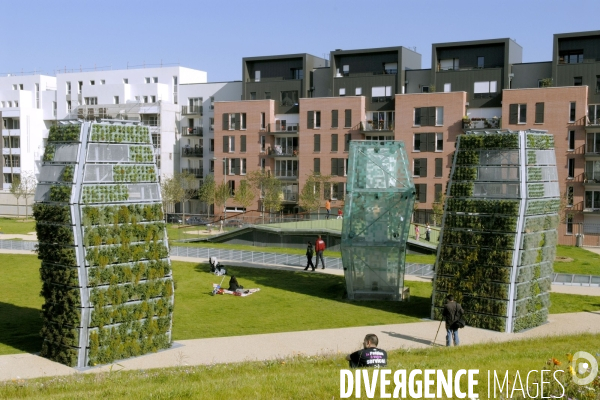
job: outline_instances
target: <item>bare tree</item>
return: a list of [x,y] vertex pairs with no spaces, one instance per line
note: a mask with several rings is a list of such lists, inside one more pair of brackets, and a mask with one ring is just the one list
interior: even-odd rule
[[19,200],[22,196],[22,192],[20,188],[21,184],[21,178],[17,176],[13,176],[12,182],[9,189],[10,193],[14,195],[17,201],[17,216],[19,219],[20,215],[19,204]]
[[22,196],[25,200],[26,206],[26,210],[25,208],[26,214],[25,219],[29,218],[28,217],[28,201],[30,197],[34,195],[37,187],[37,180],[33,172],[25,172],[21,174],[21,181],[19,187]]
[[215,195],[216,185],[213,174],[209,174],[204,178],[203,183],[200,187],[198,193],[199,199],[203,202],[207,204],[208,210],[208,217],[210,217],[210,205],[215,203]]
[[239,188],[235,192],[234,197],[234,201],[244,207],[245,211],[253,203],[256,196],[251,186],[247,180],[241,180]]

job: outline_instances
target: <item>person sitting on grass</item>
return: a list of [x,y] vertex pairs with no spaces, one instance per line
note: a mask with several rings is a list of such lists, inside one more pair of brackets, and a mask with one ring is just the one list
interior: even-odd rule
[[243,289],[243,286],[239,285],[239,284],[236,277],[233,274],[230,279],[229,286],[228,290],[231,291],[235,292],[236,291],[239,289]]
[[379,368],[387,366],[387,351],[377,348],[378,342],[378,337],[374,334],[367,334],[364,339],[363,344],[363,349],[346,356],[346,359],[349,363],[350,368],[373,367]]
[[211,271],[211,273],[213,273],[218,276],[225,275],[227,274],[225,268],[223,268],[216,257],[212,257],[214,258],[209,258],[209,263]]

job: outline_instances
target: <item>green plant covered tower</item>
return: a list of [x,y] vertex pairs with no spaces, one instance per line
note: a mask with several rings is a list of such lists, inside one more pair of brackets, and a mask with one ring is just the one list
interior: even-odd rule
[[146,127],[128,121],[108,121],[100,123],[62,121],[50,130],[35,198],[34,213],[39,244],[38,256],[41,260],[42,295],[46,301],[42,307],[43,327],[41,333],[43,340],[41,355],[69,366],[84,367],[107,363],[170,347],[174,290],[159,185],[150,134]]
[[552,268],[556,250],[560,200],[553,136],[544,131],[519,131],[469,132],[458,137],[448,189],[434,278],[432,318],[440,319],[446,295],[452,293],[465,310],[467,325],[505,332],[516,332],[543,324],[547,319]]
[[403,142],[395,141],[351,141],[350,145],[346,200],[343,219],[341,248],[348,298],[358,300],[401,300],[404,284],[406,245],[415,197],[415,189],[408,166],[408,160]]

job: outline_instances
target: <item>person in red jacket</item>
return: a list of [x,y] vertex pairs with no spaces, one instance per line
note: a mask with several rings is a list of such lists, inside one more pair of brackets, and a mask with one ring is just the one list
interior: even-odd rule
[[316,263],[315,267],[318,268],[319,263],[319,259],[321,260],[322,264],[322,269],[325,269],[325,263],[323,257],[323,253],[326,247],[325,242],[322,240],[320,235],[319,234],[318,238],[315,243],[316,259]]

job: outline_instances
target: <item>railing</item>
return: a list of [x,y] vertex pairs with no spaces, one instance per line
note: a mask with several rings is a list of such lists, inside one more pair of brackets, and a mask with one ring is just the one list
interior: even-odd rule
[[394,121],[378,121],[366,120],[361,122],[359,126],[359,130],[363,132],[380,131],[394,131]]
[[185,115],[203,115],[203,106],[182,106],[182,114]]
[[197,147],[195,148],[182,148],[182,152],[183,156],[192,157],[202,157],[203,155],[203,148],[201,147]]
[[276,123],[270,123],[268,128],[270,133],[298,133],[299,128],[299,124],[297,123],[289,123],[280,121],[276,121]]
[[182,173],[186,173],[191,174],[198,178],[202,178],[203,176],[203,168],[184,168],[183,170],[182,168]]
[[203,127],[182,127],[182,134],[185,136],[203,136]]
[[468,120],[462,120],[463,128],[464,129],[499,129],[501,124],[501,118],[475,118]]
[[296,157],[299,155],[299,151],[298,147],[289,148],[289,147],[285,149],[281,149],[275,148],[276,149],[269,148],[268,151],[268,155],[274,157]]
[[275,177],[285,179],[298,179],[298,171],[299,170],[296,169],[292,170],[282,170],[284,171],[279,170],[275,170]]
[[586,125],[587,126],[600,126],[600,118],[587,118]]

